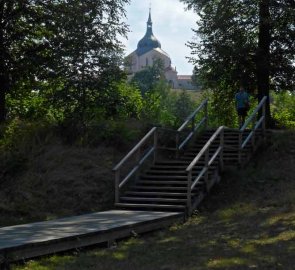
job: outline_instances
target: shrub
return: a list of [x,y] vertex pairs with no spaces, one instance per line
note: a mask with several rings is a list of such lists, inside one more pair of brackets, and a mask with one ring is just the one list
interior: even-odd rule
[[288,91],[283,91],[285,92],[276,93],[272,93],[273,100],[271,106],[272,113],[274,119],[280,127],[288,128],[290,129],[294,129],[295,127],[295,95],[292,93]]

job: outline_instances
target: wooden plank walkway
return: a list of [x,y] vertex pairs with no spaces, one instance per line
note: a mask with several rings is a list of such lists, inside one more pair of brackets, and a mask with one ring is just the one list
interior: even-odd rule
[[98,243],[109,242],[126,237],[132,236],[132,231],[139,233],[151,231],[167,226],[177,221],[183,220],[184,213],[168,212],[140,211],[111,210],[109,211],[95,213],[48,221],[0,228],[0,264],[5,264],[11,262],[67,250],[98,244]]

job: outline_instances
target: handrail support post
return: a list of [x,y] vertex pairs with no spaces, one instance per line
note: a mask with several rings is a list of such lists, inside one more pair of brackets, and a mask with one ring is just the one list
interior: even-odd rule
[[120,169],[117,169],[115,172],[115,203],[119,203],[120,193],[120,186],[119,188],[120,182]]
[[158,142],[158,128],[157,128],[154,133],[154,154],[153,163],[155,164],[157,160],[157,156],[158,152],[157,154],[158,150],[157,152]]
[[264,140],[265,138],[266,122],[266,102],[264,102],[262,109],[262,116],[264,117],[262,125],[262,130]]
[[224,128],[223,128],[221,133],[220,134],[220,145],[221,149],[220,158],[220,170],[223,171],[224,169],[224,158],[223,160],[224,152]]
[[[139,147],[136,153],[136,158],[135,156],[136,160],[136,164],[139,165],[141,157],[141,150]],[[135,175],[135,179],[138,180],[139,176],[139,172],[137,171]]]
[[209,184],[209,151],[210,147],[209,146],[206,150],[205,155],[205,166],[206,170],[205,177],[206,190],[208,193],[210,189]]
[[191,191],[192,181],[192,170],[188,171],[188,176],[187,180],[188,178],[187,187],[187,207],[188,215],[189,217],[192,213],[192,206],[191,197],[192,189]]
[[177,131],[176,136],[176,158],[178,159],[180,156],[180,132]]
[[205,122],[205,129],[207,129],[208,125],[208,100],[207,100],[204,107]]
[[253,153],[255,150],[255,143],[256,137],[255,139],[256,134],[255,127],[256,120],[254,116],[252,122],[252,128],[253,134],[251,139],[252,149]]
[[192,118],[192,125],[191,129],[194,134],[195,128],[195,114]]
[[239,138],[238,153],[238,162],[241,167],[242,164],[242,136],[243,132],[241,131],[239,131]]

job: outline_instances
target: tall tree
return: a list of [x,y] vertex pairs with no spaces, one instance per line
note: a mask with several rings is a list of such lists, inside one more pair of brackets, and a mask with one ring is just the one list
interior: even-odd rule
[[54,34],[49,41],[54,49],[54,56],[51,65],[52,75],[54,79],[61,78],[64,84],[64,88],[54,94],[55,99],[59,102],[61,106],[67,106],[68,110],[72,112],[77,113],[82,117],[87,107],[100,105],[99,96],[110,84],[114,80],[120,81],[123,75],[121,69],[123,48],[122,44],[118,39],[119,35],[126,35],[128,29],[126,24],[122,20],[125,15],[124,5],[130,0],[109,1],[105,0],[69,0],[67,1],[61,1],[58,4],[52,3],[50,9],[54,19],[48,26]]
[[[257,86],[258,92],[258,98],[259,102],[264,96],[267,96],[269,102],[270,80],[270,56],[271,34],[271,27],[270,4],[270,0],[259,0],[259,24],[258,39],[258,43],[256,57]],[[271,103],[267,102],[266,107],[266,112],[268,123],[270,120],[270,104]]]
[[[248,88],[258,90],[258,96],[260,100],[263,95],[268,96],[270,87],[277,90],[295,90],[294,46],[295,42],[295,12],[293,0],[278,1],[274,0],[258,0],[254,1],[246,0],[219,0],[215,1],[195,0],[180,0],[196,11],[200,17],[198,24],[198,28],[194,30],[198,40],[187,44],[192,48],[192,54],[191,61],[195,63],[197,68],[197,74],[203,82],[203,85],[216,89],[225,84],[235,90],[238,83],[248,84]],[[269,104],[267,104],[267,111],[268,119],[270,119]]]
[[6,106],[5,98],[7,93],[22,80],[34,80],[34,74],[38,68],[38,61],[37,52],[44,49],[44,41],[40,36],[43,32],[42,25],[40,24],[41,14],[42,13],[38,1],[28,0],[18,0],[14,1],[6,0],[2,0],[0,3],[0,123],[5,120],[6,110]]
[[130,0],[61,0],[57,1],[43,0],[21,0],[17,1],[1,0],[0,6],[0,122],[5,121],[5,95],[13,89],[19,91],[18,86],[24,82],[44,82],[48,85],[53,86],[58,84],[59,86],[51,92],[52,101],[58,106],[64,106],[70,112],[78,112],[82,118],[88,104],[97,104],[100,92],[108,86],[114,80],[120,80],[123,75],[120,68],[122,57],[123,46],[118,39],[119,35],[125,35],[129,28],[122,20],[125,16],[124,6]]

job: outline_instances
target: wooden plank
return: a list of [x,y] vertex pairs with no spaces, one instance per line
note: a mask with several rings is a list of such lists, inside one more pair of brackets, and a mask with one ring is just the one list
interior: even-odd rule
[[130,232],[136,228],[137,232],[144,232],[176,220],[183,217],[183,213],[174,212],[140,211],[110,210],[112,211],[101,212],[49,221],[0,228],[0,256],[5,257],[5,261],[14,261],[52,253],[105,242],[111,239],[116,239],[130,236]]

